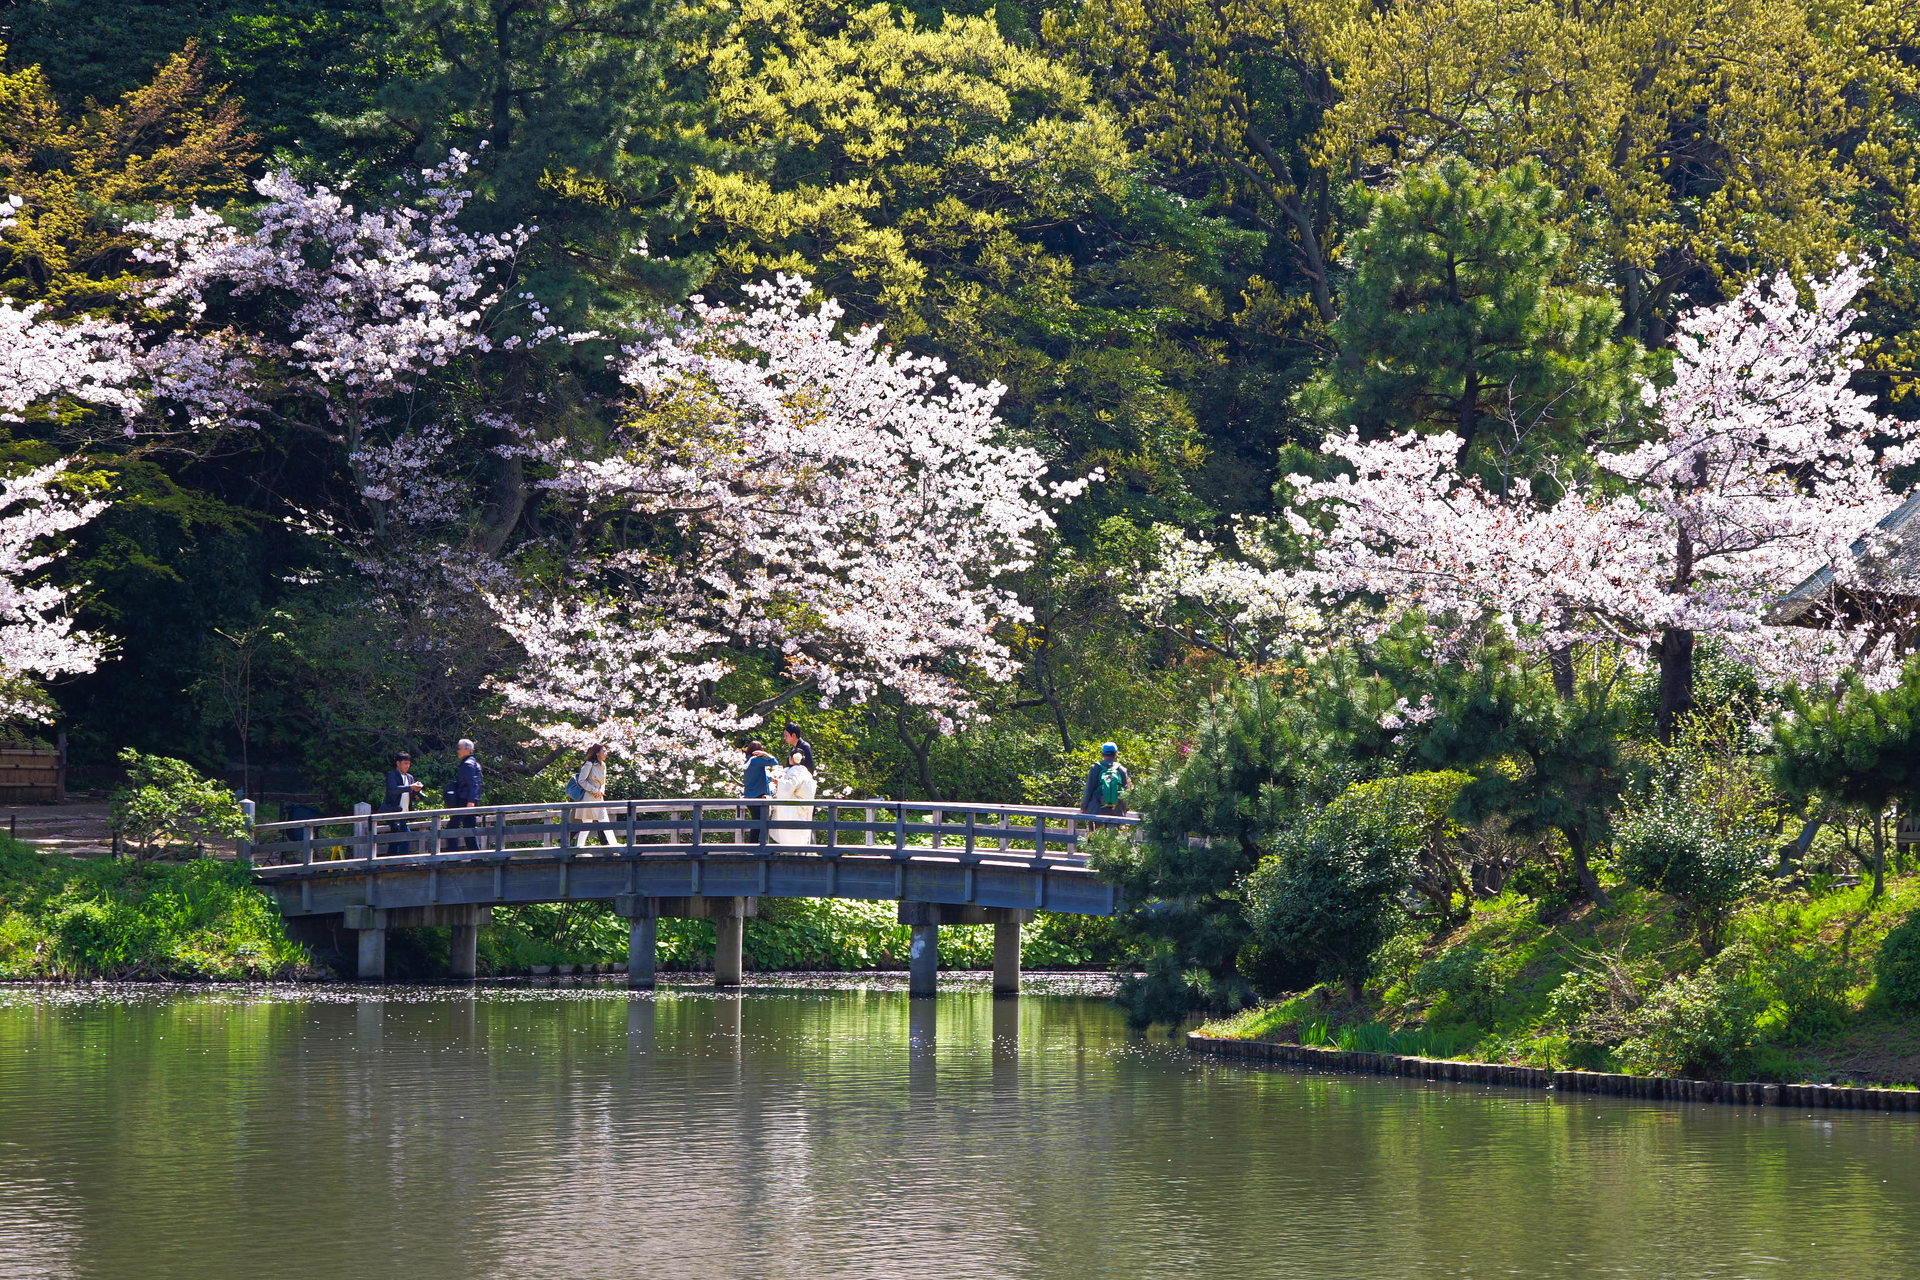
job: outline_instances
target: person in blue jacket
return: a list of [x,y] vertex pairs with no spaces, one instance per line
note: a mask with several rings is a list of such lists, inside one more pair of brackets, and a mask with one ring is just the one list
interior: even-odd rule
[[[451,807],[460,808],[479,806],[482,796],[482,768],[474,755],[475,745],[471,739],[461,739],[457,745],[458,758],[451,795]],[[449,819],[448,826],[456,828],[473,829],[476,820],[474,815],[463,815]],[[457,850],[476,850],[478,846],[475,839],[469,837],[452,841],[450,848]]]
[[[422,786],[410,773],[412,760],[410,753],[403,751],[394,756],[393,766],[386,774],[384,797],[381,812],[400,813],[412,808],[422,791]],[[398,856],[411,852],[409,842],[389,842],[386,851],[389,856]],[[405,833],[409,828],[405,820],[387,823],[387,831],[394,833]]]
[[1081,809],[1082,813],[1120,815],[1127,812],[1123,797],[1131,787],[1131,777],[1125,766],[1118,761],[1118,745],[1108,741],[1101,747],[1101,759],[1091,766],[1084,791]]

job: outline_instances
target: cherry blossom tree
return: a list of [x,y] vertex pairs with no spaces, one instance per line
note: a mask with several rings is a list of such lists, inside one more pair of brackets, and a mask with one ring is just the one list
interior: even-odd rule
[[[1537,505],[1524,481],[1497,495],[1457,470],[1458,439],[1448,433],[1365,442],[1350,434],[1326,443],[1354,472],[1321,482],[1295,476],[1301,498],[1330,515],[1314,563],[1336,593],[1368,592],[1466,624],[1497,616],[1515,623],[1524,641],[1547,647],[1578,639],[1614,639],[1646,649],[1661,664],[1661,731],[1690,705],[1694,637],[1712,633],[1770,677],[1801,681],[1828,678],[1842,664],[1872,667],[1886,646],[1877,635],[1856,634],[1838,615],[1829,633],[1771,626],[1767,617],[1782,593],[1814,569],[1828,565],[1843,586],[1855,571],[1849,545],[1900,500],[1888,483],[1891,469],[1912,457],[1919,425],[1883,418],[1851,384],[1862,342],[1851,306],[1868,279],[1863,265],[1843,262],[1833,276],[1810,283],[1806,303],[1786,276],[1752,284],[1728,303],[1695,311],[1678,325],[1672,384],[1649,391],[1657,434],[1633,449],[1596,456],[1603,476],[1585,484],[1570,480],[1554,503]],[[1303,536],[1319,532],[1304,512],[1289,514]]]
[[70,493],[69,463],[63,461],[0,480],[0,719],[41,719],[48,706],[40,685],[49,679],[92,671],[104,651],[103,639],[73,626],[70,590],[44,580],[43,572],[60,557],[64,536],[95,517],[108,506],[104,501],[74,498]]
[[[981,714],[968,680],[1010,677],[1014,660],[995,628],[1030,616],[1000,577],[1030,563],[1034,536],[1051,525],[1047,502],[1069,499],[1085,482],[1048,486],[1036,452],[999,443],[998,388],[945,377],[942,363],[885,348],[876,328],[838,334],[839,306],[804,307],[806,283],[785,278],[752,289],[749,310],[695,302],[664,331],[627,349],[621,372],[634,400],[623,426],[608,442],[561,442],[546,449],[552,497],[570,504],[604,549],[574,561],[566,588],[543,600],[499,600],[503,622],[529,655],[525,671],[503,683],[511,704],[548,717],[540,732],[554,742],[610,741],[652,773],[700,772],[737,763],[727,740],[802,690],[850,703],[885,696],[944,730]],[[755,707],[723,705],[712,692],[746,650],[777,655],[783,689]]]

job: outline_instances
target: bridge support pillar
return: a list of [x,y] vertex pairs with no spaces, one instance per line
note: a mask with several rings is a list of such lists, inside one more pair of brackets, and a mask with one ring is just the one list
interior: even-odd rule
[[992,990],[996,996],[1018,995],[1020,990],[1021,972],[1021,924],[1017,921],[999,921],[994,924],[994,954]]
[[456,980],[473,980],[477,975],[477,941],[479,925],[477,921],[470,923],[451,925],[450,976]]
[[938,940],[939,926],[935,924],[913,924],[911,928],[909,967],[909,994],[913,997],[931,997],[936,994],[938,969]]
[[347,907],[343,921],[344,927],[357,933],[357,958],[356,977],[363,981],[385,981],[386,942],[388,922],[384,911],[370,906]]
[[615,897],[615,913],[629,921],[629,950],[627,962],[628,984],[631,989],[652,989],[656,982],[657,924],[660,912],[659,899],[639,895],[622,894]]
[[741,986],[743,977],[743,959],[744,925],[746,916],[745,899],[732,899],[733,909],[715,916],[716,942],[714,961],[714,985],[718,988],[731,988]]

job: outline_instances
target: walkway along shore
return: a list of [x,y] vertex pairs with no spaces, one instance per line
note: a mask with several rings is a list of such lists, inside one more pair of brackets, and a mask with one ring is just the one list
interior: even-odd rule
[[1229,1039],[1192,1032],[1187,1035],[1188,1050],[1212,1056],[1301,1065],[1326,1070],[1642,1098],[1651,1100],[1879,1111],[1920,1112],[1920,1090],[1695,1080],[1596,1072],[1568,1071],[1323,1048],[1265,1041]]

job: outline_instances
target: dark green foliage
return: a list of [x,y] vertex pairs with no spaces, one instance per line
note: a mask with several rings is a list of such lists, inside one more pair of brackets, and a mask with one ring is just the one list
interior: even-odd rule
[[1502,640],[1485,644],[1465,667],[1438,671],[1439,712],[1417,750],[1434,767],[1468,769],[1476,780],[1460,794],[1454,814],[1471,823],[1498,814],[1513,834],[1525,839],[1558,832],[1570,848],[1577,891],[1600,901],[1605,897],[1590,866],[1590,853],[1610,836],[1610,813],[1624,786],[1620,749],[1621,711],[1604,686],[1589,682],[1570,699],[1557,695],[1542,670],[1528,668]]
[[1797,689],[1790,691],[1790,714],[1775,722],[1774,779],[1784,793],[1802,803],[1814,797],[1864,811],[1871,822],[1874,852],[1872,870],[1876,897],[1884,888],[1885,852],[1884,814],[1895,801],[1911,801],[1920,790],[1920,657],[1908,659],[1897,684],[1881,693],[1868,689],[1855,673],[1848,672],[1838,698],[1814,698]]
[[424,63],[416,73],[385,79],[376,101],[377,112],[423,164],[436,163],[456,146],[476,156],[482,178],[471,221],[476,229],[495,230],[522,224],[542,229],[523,268],[523,284],[567,322],[626,319],[679,296],[703,274],[702,259],[663,260],[641,253],[643,240],[661,247],[685,214],[678,188],[691,164],[705,155],[700,86],[682,80],[675,45],[690,34],[690,9],[665,0],[389,0],[386,9],[401,43],[419,48]]
[[1698,929],[1708,951],[1717,949],[1720,931],[1736,904],[1754,889],[1764,873],[1770,854],[1765,831],[1749,828],[1723,829],[1712,812],[1696,804],[1675,786],[1656,784],[1642,803],[1631,808],[1618,825],[1614,844],[1620,867],[1630,881],[1677,898]]
[[1184,744],[1136,789],[1134,804],[1145,817],[1139,842],[1111,840],[1096,844],[1095,867],[1119,886],[1131,904],[1124,925],[1148,956],[1167,960],[1149,965],[1144,983],[1160,988],[1152,994],[1130,991],[1124,999],[1136,1011],[1236,1007],[1252,997],[1237,960],[1253,937],[1242,893],[1245,879],[1305,809],[1333,801],[1351,780],[1387,769],[1399,750],[1379,721],[1395,699],[1385,681],[1362,673],[1352,654],[1340,653],[1284,677],[1261,677],[1240,682],[1209,704],[1190,744]]
[[1255,941],[1264,948],[1312,967],[1317,980],[1342,982],[1354,997],[1370,972],[1371,956],[1400,926],[1404,913],[1398,897],[1411,885],[1420,841],[1404,827],[1389,823],[1333,819],[1330,813],[1326,819],[1304,822],[1277,843],[1275,855],[1264,860],[1247,880],[1246,903]]
[[1920,1009],[1920,917],[1910,917],[1887,934],[1876,956],[1875,965],[1876,990],[1880,997],[1893,1007],[1905,1010]]
[[1556,284],[1567,244],[1548,224],[1559,199],[1539,165],[1529,162],[1492,175],[1453,157],[1406,173],[1397,187],[1383,192],[1356,187],[1351,219],[1359,225],[1345,251],[1354,268],[1332,335],[1339,355],[1302,390],[1302,406],[1329,431],[1356,425],[1368,437],[1409,430],[1454,432],[1462,438],[1468,469],[1501,480],[1532,477],[1598,433],[1614,433],[1637,403],[1642,356],[1636,344],[1618,338],[1619,309],[1608,296]]

